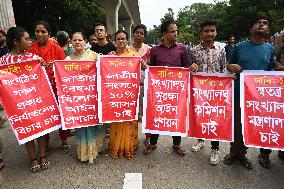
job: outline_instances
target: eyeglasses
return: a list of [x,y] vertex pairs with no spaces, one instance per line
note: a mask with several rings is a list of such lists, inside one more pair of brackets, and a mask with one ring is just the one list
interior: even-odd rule
[[95,32],[97,33],[106,31],[103,29],[96,29]]
[[142,32],[140,32],[136,31],[135,34],[137,35],[141,34],[139,35],[146,35]]

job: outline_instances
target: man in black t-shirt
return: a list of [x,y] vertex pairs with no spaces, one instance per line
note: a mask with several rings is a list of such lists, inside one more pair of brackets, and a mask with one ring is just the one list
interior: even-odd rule
[[106,39],[106,30],[104,25],[100,23],[95,25],[95,35],[97,39],[97,43],[91,47],[91,50],[99,54],[106,55],[110,52],[112,51],[116,51],[116,46],[112,43],[108,43]]

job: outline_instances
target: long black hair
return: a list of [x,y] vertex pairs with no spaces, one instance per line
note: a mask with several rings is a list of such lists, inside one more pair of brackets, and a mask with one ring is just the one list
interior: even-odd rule
[[7,45],[10,52],[14,47],[15,46],[15,42],[19,42],[24,35],[24,34],[26,31],[26,30],[20,27],[11,27],[7,32]]

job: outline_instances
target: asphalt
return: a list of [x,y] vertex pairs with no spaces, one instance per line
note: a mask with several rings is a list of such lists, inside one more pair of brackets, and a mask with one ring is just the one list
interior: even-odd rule
[[[192,144],[197,140],[193,139],[183,138],[182,143],[183,147],[187,150],[187,155],[181,158],[173,152],[171,147],[172,143],[171,137],[167,136],[160,137],[157,150],[147,157],[143,153],[144,145],[143,143],[144,135],[140,132],[140,146],[135,158],[130,160],[124,159],[114,159],[100,155],[94,164],[82,163],[76,160],[76,144],[75,137],[68,138],[71,148],[69,154],[63,154],[60,148],[60,140],[57,131],[53,132],[51,136],[50,152],[48,158],[51,163],[51,167],[47,170],[36,173],[31,173],[29,169],[30,165],[29,159],[24,145],[19,146],[10,126],[6,125],[4,128],[0,129],[0,139],[3,145],[3,155],[6,165],[2,172],[5,182],[0,188],[11,189],[25,188],[52,189],[94,188],[98,189],[111,188],[122,188],[125,173],[142,173],[143,188],[152,189],[173,189],[178,188],[182,189],[189,188],[199,189],[208,188],[213,189],[218,188],[225,189],[230,188],[234,189],[247,188],[257,188],[262,189],[279,188],[284,188],[284,162],[277,157],[277,152],[274,151],[271,155],[272,168],[269,171],[259,166],[257,161],[258,149],[252,148],[248,149],[248,157],[253,162],[254,170],[247,170],[237,162],[230,166],[224,165],[222,161],[217,165],[213,166],[209,164],[210,148],[210,143],[208,140],[205,147],[202,151],[194,153],[190,151]],[[226,155],[229,150],[229,143],[221,143],[220,150],[222,159]]]

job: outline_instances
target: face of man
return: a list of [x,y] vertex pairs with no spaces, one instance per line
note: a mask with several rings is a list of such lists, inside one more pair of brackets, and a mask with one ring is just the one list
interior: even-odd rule
[[260,37],[264,36],[269,33],[269,22],[265,19],[260,19],[256,21],[256,22],[251,29],[251,34],[257,35],[258,36],[262,36]]
[[234,37],[230,37],[228,41],[229,44],[231,45],[235,44],[235,38]]
[[164,33],[163,37],[165,42],[174,43],[176,43],[177,38],[177,34],[178,32],[176,24],[170,24],[168,28],[167,32]]
[[97,26],[95,28],[95,35],[97,39],[98,40],[105,39],[106,38],[106,34],[105,27],[101,25]]
[[95,45],[96,42],[97,44],[97,39],[95,35],[91,35],[90,38],[89,42],[91,46]]
[[210,42],[214,41],[215,37],[217,36],[217,32],[216,27],[215,25],[205,25],[202,29],[201,33],[200,31],[200,36],[202,40],[203,41]]

